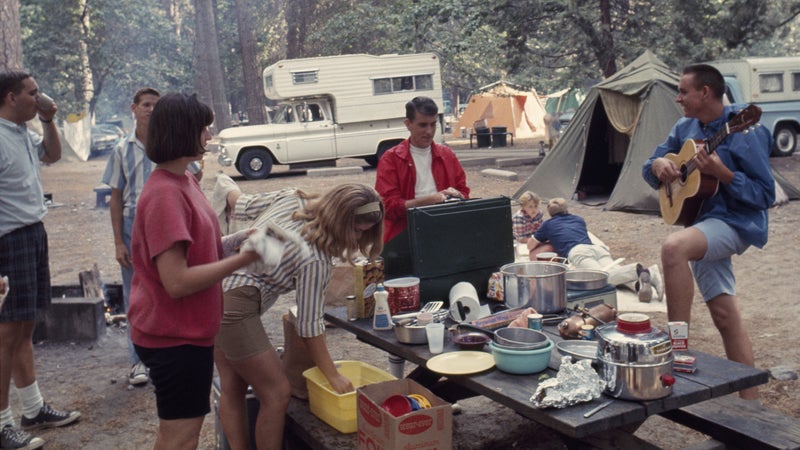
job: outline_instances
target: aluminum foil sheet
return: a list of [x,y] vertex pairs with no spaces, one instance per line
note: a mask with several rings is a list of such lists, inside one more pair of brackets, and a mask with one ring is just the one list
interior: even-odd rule
[[545,380],[539,384],[538,388],[530,399],[534,406],[541,409],[550,407],[561,408],[599,398],[605,387],[605,382],[591,366],[591,360],[585,359],[572,363],[570,356],[564,356],[561,361],[561,365],[556,377]]

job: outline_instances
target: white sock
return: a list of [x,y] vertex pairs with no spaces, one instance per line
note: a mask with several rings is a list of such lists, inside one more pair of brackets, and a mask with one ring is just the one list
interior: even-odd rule
[[23,415],[28,418],[34,418],[38,415],[40,410],[44,406],[43,398],[39,390],[38,383],[39,382],[35,381],[30,385],[23,388],[16,388],[20,400],[23,406]]
[[0,429],[8,425],[14,426],[12,411],[10,406],[0,412]]

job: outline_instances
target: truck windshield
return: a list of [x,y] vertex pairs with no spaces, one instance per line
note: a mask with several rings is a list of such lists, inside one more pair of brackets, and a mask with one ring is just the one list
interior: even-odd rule
[[280,104],[277,110],[274,114],[272,118],[272,122],[276,124],[281,124],[292,123],[296,121],[296,116],[294,108],[294,105],[288,104]]

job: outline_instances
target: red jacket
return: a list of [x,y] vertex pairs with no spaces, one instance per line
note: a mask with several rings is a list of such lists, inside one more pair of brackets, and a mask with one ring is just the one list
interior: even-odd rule
[[[405,201],[415,198],[416,169],[410,151],[410,141],[407,139],[396,146],[387,151],[381,158],[378,165],[375,189],[381,196],[385,206],[386,216],[384,222],[384,242],[388,242],[407,227]],[[456,189],[468,199],[470,191],[466,184],[466,175],[457,158],[450,148],[432,142],[431,152],[432,156],[431,168],[438,191],[452,187]]]

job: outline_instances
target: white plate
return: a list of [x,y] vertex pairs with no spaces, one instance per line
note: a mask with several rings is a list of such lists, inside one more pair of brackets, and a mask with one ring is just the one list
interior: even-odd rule
[[444,375],[462,375],[478,373],[492,368],[495,364],[493,356],[489,353],[476,351],[457,351],[440,354],[427,361],[427,368],[432,371]]

